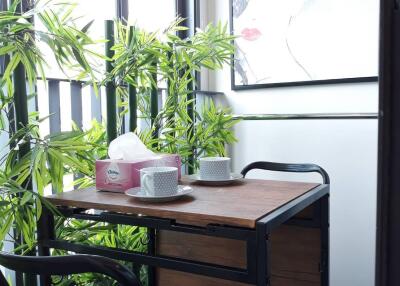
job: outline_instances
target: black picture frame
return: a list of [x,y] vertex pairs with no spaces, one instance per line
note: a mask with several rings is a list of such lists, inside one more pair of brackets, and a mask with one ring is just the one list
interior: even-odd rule
[[[235,55],[231,55],[231,90],[237,91],[246,90],[260,89],[271,88],[284,87],[307,86],[320,85],[335,84],[358,83],[378,82],[378,76],[362,77],[347,78],[327,79],[321,80],[299,81],[288,82],[270,83],[259,84],[241,85],[235,85]],[[233,10],[233,0],[229,0],[229,22],[230,34],[234,35]],[[234,44],[234,40],[232,40],[232,44]]]

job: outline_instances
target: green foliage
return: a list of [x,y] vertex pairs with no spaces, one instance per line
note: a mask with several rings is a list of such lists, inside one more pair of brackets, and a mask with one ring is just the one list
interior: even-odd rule
[[[36,1],[30,10],[22,14],[18,9],[21,0],[14,0],[7,11],[0,12],[0,55],[8,55],[10,60],[0,81],[0,87],[7,86],[7,93],[2,94],[2,104],[5,98],[11,99],[12,91],[12,74],[19,63],[23,64],[26,71],[26,77],[32,87],[38,75],[45,79],[44,67],[46,66],[46,60],[38,46],[39,43],[43,43],[50,48],[61,70],[76,71],[75,79],[90,79],[95,83],[95,76],[92,57],[102,57],[89,49],[95,42],[86,34],[92,22],[79,29],[75,24],[75,19],[72,14],[76,5],[65,3],[60,4],[54,1]],[[34,20],[39,22],[45,28],[39,31],[33,23]]]
[[[228,109],[215,106],[212,100],[204,100],[199,108],[194,108],[194,120],[190,115],[189,109],[195,105],[192,95],[192,88],[196,86],[194,73],[202,68],[217,69],[228,63],[233,52],[232,39],[224,25],[208,25],[204,31],[200,30],[192,37],[185,39],[178,38],[175,33],[186,28],[179,26],[183,19],[179,18],[163,31],[155,33],[148,33],[136,27],[127,27],[117,21],[117,35],[114,47],[115,56],[111,59],[114,69],[102,82],[114,81],[117,87],[118,103],[122,110],[119,120],[127,113],[127,83],[135,86],[138,92],[139,110],[143,119],[150,121],[150,90],[163,83],[167,86],[167,99],[149,130],[141,130],[139,136],[151,148],[158,152],[179,153],[185,164],[191,155],[196,159],[203,156],[225,155],[225,145],[236,142],[231,129],[236,122]],[[36,220],[40,217],[43,206],[57,212],[43,197],[44,190],[50,186],[57,192],[62,192],[65,187],[63,180],[66,175],[81,174],[75,182],[80,188],[94,185],[95,160],[107,157],[106,133],[103,125],[94,121],[90,130],[82,131],[75,127],[72,131],[42,137],[39,132],[39,123],[49,118],[37,119],[39,115],[35,113],[30,116],[30,123],[11,135],[6,148],[11,149],[0,160],[0,205],[0,246],[14,227],[18,236],[23,236],[25,244],[18,246],[17,250],[28,252],[36,246]],[[8,10],[0,13],[0,55],[6,55],[10,58],[6,70],[0,81],[0,132],[7,132],[5,123],[9,121],[13,103],[13,89],[12,74],[18,64],[24,64],[28,81],[32,86],[38,76],[45,78],[44,69],[46,62],[36,42],[41,42],[49,47],[61,69],[65,71],[75,71],[73,79],[86,79],[95,82],[97,72],[91,58],[106,58],[91,51],[91,45],[98,43],[86,35],[91,23],[79,28],[75,25],[73,13],[74,5],[65,3],[54,5],[54,1],[42,2],[37,1],[31,10],[21,15],[17,10],[18,0]],[[81,243],[121,248],[137,251],[146,251],[146,236],[144,228],[66,219],[60,217],[57,223],[57,237]],[[114,281],[100,275],[89,274],[55,278],[54,283],[61,285],[115,285]],[[134,269],[146,286],[146,268],[138,265],[127,265]],[[18,149],[27,142],[32,146],[30,152],[20,159]],[[33,17],[45,27],[44,31],[36,30],[32,22]],[[155,129],[159,129],[159,137],[152,136]],[[53,255],[66,254],[62,251],[54,251]],[[13,242],[19,241],[16,237],[10,237]]]
[[[42,205],[45,205],[51,209],[53,209],[52,205],[48,204],[41,196],[34,192],[24,188],[17,182],[6,172],[0,171],[0,241],[0,250],[2,245],[10,231],[13,227],[17,227],[25,239],[26,244],[17,246],[15,251],[28,251],[36,245],[35,231],[36,225],[36,219],[41,215]],[[10,239],[14,242],[18,243],[18,240],[11,236]]]
[[[147,228],[117,225],[67,219],[69,220],[59,219],[57,225],[63,227],[57,227],[57,237],[82,244],[91,245],[99,245],[112,248],[119,248],[134,251],[143,252],[147,252],[146,237]],[[74,275],[67,278],[54,278],[53,283],[57,285],[87,285],[106,286],[117,285],[116,282],[109,278],[99,274],[88,273],[81,275]],[[121,263],[125,264],[128,268],[133,269],[136,274],[141,280],[143,285],[147,285],[146,267],[121,261]],[[55,250],[52,255],[65,255],[66,251]]]
[[[218,107],[210,100],[205,100],[200,112],[192,96],[193,89],[196,85],[194,74],[204,68],[214,70],[222,68],[224,64],[228,64],[235,47],[230,43],[234,37],[229,35],[226,25],[219,24],[215,26],[210,24],[203,30],[198,29],[194,35],[185,39],[181,39],[175,35],[177,31],[187,29],[180,26],[183,18],[177,18],[171,25],[161,32],[148,33],[136,27],[128,27],[117,21],[117,33],[116,42],[113,48],[115,54],[112,60],[114,68],[105,80],[114,80],[117,86],[118,95],[122,98],[119,102],[123,110],[120,114],[120,118],[128,113],[126,83],[137,87],[138,104],[141,117],[150,124],[150,93],[152,88],[156,88],[163,84],[167,86],[167,99],[150,129],[138,132],[140,137],[148,147],[160,152],[180,154],[184,163],[190,164],[189,158],[193,156],[195,167],[200,156],[226,156],[225,145],[236,141],[232,132],[232,127],[237,121],[233,119],[229,109]],[[159,130],[159,136],[154,139],[152,135],[155,130]],[[193,106],[194,120],[192,119],[189,110]]]
[[[2,222],[0,226],[0,242],[12,227],[21,230],[26,244],[20,247],[30,250],[35,246],[35,235],[36,219],[40,217],[43,204],[54,211],[54,208],[42,198],[45,187],[51,184],[54,190],[58,192],[63,192],[63,177],[67,174],[79,173],[92,178],[94,174],[94,161],[92,151],[100,152],[103,146],[87,141],[87,137],[91,132],[74,131],[64,132],[41,138],[39,132],[39,122],[33,122],[19,130],[10,138],[8,145],[10,149],[0,162],[3,167],[0,174],[0,210]],[[33,147],[24,157],[18,158],[19,147],[26,142],[30,142]],[[33,192],[28,186],[33,183],[37,192]]]

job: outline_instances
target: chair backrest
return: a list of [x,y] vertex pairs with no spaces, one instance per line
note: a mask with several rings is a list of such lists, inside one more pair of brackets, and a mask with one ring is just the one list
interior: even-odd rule
[[[114,279],[123,286],[141,286],[136,276],[129,269],[113,260],[105,257],[90,255],[74,255],[64,256],[42,257],[23,256],[8,254],[0,251],[0,265],[11,270],[25,273],[48,276],[53,275],[66,276],[64,275],[87,273],[98,273],[106,275]],[[0,271],[0,286],[8,285],[6,280]]]
[[289,172],[296,172],[305,173],[312,172],[319,173],[322,177],[324,184],[330,184],[329,174],[321,167],[315,164],[297,164],[279,163],[273,162],[260,161],[251,163],[244,168],[241,172],[244,178],[250,170],[259,169],[272,171]]

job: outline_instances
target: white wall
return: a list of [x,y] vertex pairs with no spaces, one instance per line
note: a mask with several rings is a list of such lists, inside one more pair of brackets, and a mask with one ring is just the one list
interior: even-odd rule
[[[367,120],[309,120],[273,121],[243,121],[234,129],[239,142],[231,148],[234,172],[239,172],[247,163],[258,160],[266,160],[282,162],[311,162],[323,166],[331,176],[331,231],[330,235],[331,243],[330,278],[332,286],[374,286],[375,229],[377,148],[377,119]],[[273,113],[376,112],[377,112],[378,96],[378,83],[363,83],[265,89],[235,92],[230,90],[230,72],[228,67],[221,72],[206,74],[203,78],[203,88],[225,92],[226,96],[217,99],[231,106],[235,114]],[[203,9],[208,15],[203,21],[215,20],[228,21],[229,0],[204,1]],[[255,172],[250,176],[282,179],[317,180],[318,176],[310,175],[267,174],[264,172]],[[375,39],[378,46],[378,35],[372,35]],[[369,60],[377,62],[377,57]]]

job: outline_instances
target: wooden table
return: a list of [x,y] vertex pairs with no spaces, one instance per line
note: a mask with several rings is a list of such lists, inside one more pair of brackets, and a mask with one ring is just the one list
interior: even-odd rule
[[[99,192],[94,189],[80,190],[54,195],[47,198],[67,217],[105,222],[148,227],[150,242],[148,254],[139,253],[118,249],[81,245],[56,239],[54,233],[54,217],[49,211],[45,212],[38,224],[39,251],[43,255],[49,255],[49,248],[57,248],[82,253],[103,255],[120,260],[132,261],[151,266],[149,273],[150,285],[270,285],[277,286],[290,285],[295,286],[328,285],[328,244],[329,222],[328,218],[329,186],[311,183],[289,182],[245,179],[233,185],[221,187],[199,186],[185,179],[181,182],[196,189],[192,194],[177,201],[165,203],[145,203],[122,194]],[[94,215],[89,209],[98,210]]]

